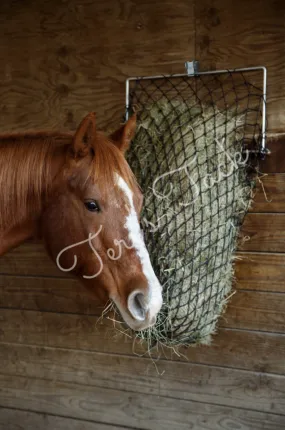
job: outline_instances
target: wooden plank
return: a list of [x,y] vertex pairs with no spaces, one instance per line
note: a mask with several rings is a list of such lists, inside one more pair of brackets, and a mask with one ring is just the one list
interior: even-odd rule
[[281,0],[252,0],[249,8],[247,0],[242,0],[238,2],[233,2],[229,5],[227,0],[205,0],[196,3],[196,56],[199,60],[204,70],[219,69],[263,65],[268,68],[268,96],[267,101],[269,131],[284,132],[285,124],[285,119],[283,112],[285,97],[285,19],[285,3]]
[[266,173],[285,173],[285,135],[283,132],[282,134],[278,134],[274,136],[269,136],[267,140],[267,145],[271,153],[271,154],[266,157],[265,160],[260,163],[260,171]]
[[244,329],[281,333],[285,334],[285,293],[273,293],[253,291],[240,291],[236,291],[236,292],[229,302],[226,312],[222,317],[220,323],[221,327]]
[[237,289],[244,289],[266,291],[273,291],[285,293],[285,254],[255,253],[247,252],[249,253],[238,253],[238,259],[235,264],[235,275],[237,282]]
[[[259,251],[264,252],[285,252],[285,214],[276,214],[262,213],[260,214],[250,213],[245,217],[240,236],[239,251],[251,251],[255,252]],[[243,240],[248,237],[248,240]]]
[[68,272],[62,272],[51,260],[46,253],[42,244],[36,241],[29,241],[8,253],[0,257],[0,274],[7,274],[22,275],[29,276],[29,275],[36,276],[53,276],[67,278],[68,276]]
[[160,396],[180,400],[189,400],[206,403],[229,406],[265,412],[273,412],[285,416],[285,380],[283,376],[257,373],[253,372],[178,362],[167,361],[162,359],[154,364],[150,359],[72,350],[48,348],[13,344],[1,344],[0,350],[1,373],[8,375],[24,376],[28,378],[42,378],[53,381],[56,377],[56,382],[70,382],[86,386],[92,386],[148,395]]
[[159,73],[183,72],[183,59],[194,56],[194,14],[192,1],[182,0],[174,4],[172,0],[152,2],[143,0],[134,5],[130,2],[122,3],[118,0],[81,1],[71,0],[67,4],[54,0],[39,4],[32,2],[23,7],[11,2],[0,2],[0,29],[1,33],[0,52],[2,66],[0,74],[1,130],[75,128],[86,113],[94,110],[98,112],[98,121],[101,127],[117,125],[124,113],[125,77]]
[[123,391],[84,386],[76,384],[4,375],[0,375],[1,392],[0,397],[0,404],[5,407],[13,407],[27,409],[40,412],[99,422],[105,421],[109,424],[128,426],[134,429],[159,430],[168,430],[174,428],[200,430],[207,429],[220,430],[222,425],[225,430],[236,428],[243,430],[284,430],[285,417],[279,415],[206,404],[182,400],[175,402],[171,399],[160,396],[133,394]]
[[106,430],[127,429],[127,427],[109,425],[96,422],[89,422],[82,420],[67,418],[65,417],[53,416],[36,412],[25,411],[5,408],[0,407],[0,430],[73,430]]
[[92,300],[84,287],[75,279],[63,279],[35,277],[27,277],[0,275],[0,307],[33,310],[57,312],[75,313],[91,315],[100,315],[104,308],[103,304],[96,298],[92,296]]
[[[72,282],[60,279],[32,278],[26,278],[5,276],[7,277],[0,277],[0,307],[4,308],[42,311],[66,313],[71,313],[100,316],[104,308],[101,303],[90,299],[83,288],[76,281]],[[274,332],[285,333],[285,293],[284,277],[281,280],[281,289],[283,289],[283,293],[278,293],[251,291],[246,290],[250,285],[246,284],[233,296],[229,302],[226,314],[222,316],[220,323],[223,327],[248,329],[255,330],[262,330]],[[247,282],[250,277],[247,272],[241,271]],[[257,269],[253,263],[253,274],[255,274]],[[268,288],[268,280],[264,287]],[[284,272],[284,265],[282,269]]]
[[[2,288],[7,284],[14,287],[17,292],[22,284],[24,289],[27,284],[19,275],[34,276],[39,280],[38,276],[45,275],[55,276],[56,274],[67,279],[65,275],[59,270],[55,270],[56,266],[48,260],[40,244],[27,243],[0,258],[0,280]],[[283,291],[284,291],[285,261],[285,255],[280,254],[248,253],[239,252],[238,255],[242,259],[236,261],[235,269],[240,288],[259,289],[258,284],[262,290]],[[69,282],[78,294],[81,290],[80,284],[72,279],[68,278],[67,282]],[[65,288],[65,282],[58,282],[51,278],[50,283],[54,282],[57,288]],[[10,279],[2,273],[18,275]],[[46,282],[39,285],[39,292],[42,284],[49,288],[49,279]],[[36,289],[32,294],[37,294]],[[266,282],[270,279],[270,285]],[[32,280],[26,281],[31,283],[32,287]],[[36,255],[36,261],[33,259]],[[28,291],[23,294],[29,294]]]
[[278,173],[280,174],[271,174],[265,175],[259,178],[255,192],[253,204],[250,210],[252,212],[285,212],[285,174]]
[[[139,341],[135,342],[133,338],[124,335],[113,328],[111,321],[103,321],[94,316],[90,316],[67,314],[57,314],[45,312],[24,311],[1,309],[0,314],[1,327],[0,332],[0,342],[27,344],[49,347],[60,347],[109,353],[128,354],[147,354],[144,346]],[[163,350],[154,348],[152,352],[153,357],[163,356],[177,360],[187,360],[191,362],[230,367],[272,373],[285,374],[285,363],[283,358],[285,353],[285,335],[242,330],[220,329],[218,333],[213,339],[211,346],[204,346],[188,348],[182,347],[178,350],[180,355],[168,347]]]

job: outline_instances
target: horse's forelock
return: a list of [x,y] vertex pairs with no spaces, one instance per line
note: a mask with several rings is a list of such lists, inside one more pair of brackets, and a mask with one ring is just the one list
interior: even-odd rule
[[94,143],[94,155],[90,164],[88,175],[88,181],[98,184],[103,193],[108,193],[108,190],[112,189],[116,183],[116,174],[123,178],[131,189],[133,189],[136,183],[136,179],[125,158],[124,154],[116,147],[112,141],[102,134],[98,133],[98,137]]

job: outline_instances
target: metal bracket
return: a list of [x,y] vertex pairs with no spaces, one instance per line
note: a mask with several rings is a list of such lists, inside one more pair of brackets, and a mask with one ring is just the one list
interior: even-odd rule
[[198,74],[199,72],[199,62],[194,60],[190,62],[190,61],[185,62],[185,66],[187,75],[190,76],[194,76]]
[[126,121],[129,116],[130,92],[130,82],[139,80],[171,78],[171,79],[184,77],[186,76],[191,77],[199,75],[213,75],[229,73],[244,72],[257,71],[259,70],[263,72],[263,89],[262,112],[262,119],[261,142],[259,151],[263,159],[266,155],[270,153],[266,147],[266,105],[267,83],[267,71],[266,67],[262,66],[251,67],[231,69],[227,69],[211,71],[205,71],[199,72],[199,62],[194,60],[190,62],[185,62],[186,74],[181,74],[159,75],[139,77],[131,77],[126,80]]

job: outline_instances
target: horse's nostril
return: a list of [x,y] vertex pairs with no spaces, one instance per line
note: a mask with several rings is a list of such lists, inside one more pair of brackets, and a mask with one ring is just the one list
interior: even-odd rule
[[141,293],[137,293],[134,297],[134,301],[137,308],[140,309],[144,309],[144,295]]
[[147,306],[145,297],[143,293],[135,291],[136,292],[131,293],[128,298],[128,308],[131,314],[136,320],[140,321],[144,321],[146,317]]

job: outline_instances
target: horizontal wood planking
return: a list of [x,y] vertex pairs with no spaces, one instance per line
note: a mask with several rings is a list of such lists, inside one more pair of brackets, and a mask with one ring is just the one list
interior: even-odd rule
[[[0,342],[7,342],[23,344],[30,344],[48,347],[60,347],[109,353],[128,354],[147,354],[144,346],[119,332],[114,330],[111,321],[100,322],[97,317],[80,315],[64,314],[57,314],[45,312],[10,310],[0,309]],[[210,347],[204,346],[188,348],[179,348],[180,356],[170,349],[154,349],[152,353],[154,357],[163,356],[177,360],[187,360],[191,362],[230,367],[241,369],[281,374],[285,374],[285,363],[283,358],[285,353],[285,335],[242,330],[220,329],[218,333],[214,338]]]
[[273,293],[253,291],[243,291],[241,290],[236,292],[230,300],[228,304],[226,312],[220,319],[219,326],[222,327],[263,331],[285,334],[285,293]]
[[96,422],[89,422],[82,420],[75,419],[58,416],[54,416],[44,413],[32,412],[28,411],[4,408],[0,407],[0,430],[73,430],[120,430],[128,429],[128,427],[119,427],[111,425],[103,424]]
[[285,212],[285,174],[278,173],[280,174],[268,174],[261,176],[257,182],[253,204],[250,210],[252,212],[277,212],[275,213]]
[[239,252],[237,256],[238,258],[235,263],[235,276],[237,280],[237,285],[235,286],[239,289],[244,289],[266,291],[272,291],[285,293],[285,254],[263,253],[259,253],[249,252],[245,253]]
[[203,0],[195,4],[196,26],[196,57],[200,62],[202,70],[219,69],[262,65],[268,67],[268,88],[267,107],[268,127],[270,131],[280,132],[284,131],[285,121],[283,113],[285,97],[285,22],[284,18],[285,6],[283,0],[267,1],[251,0],[249,8],[247,0],[241,0],[237,2],[232,2],[229,7],[227,0]]
[[46,253],[43,244],[35,241],[29,241],[25,243],[6,254],[0,257],[0,273],[4,274],[8,273],[16,275],[20,275],[47,276],[51,277],[53,276],[66,278],[68,277],[67,273],[60,270],[51,260]]
[[[245,218],[241,231],[240,238],[239,250],[243,251],[264,252],[285,252],[285,214],[276,214],[260,213],[262,214],[249,213]],[[247,237],[249,240],[244,241]]]
[[285,376],[265,374],[225,368],[161,360],[154,364],[149,358],[144,358],[80,351],[39,347],[32,346],[1,343],[0,348],[1,374],[23,376],[27,378],[40,378],[53,381],[55,376],[57,382],[70,382],[86,386],[93,386],[143,394],[167,397],[179,400],[188,400],[235,407],[285,415]]
[[260,163],[260,171],[264,173],[285,173],[285,134],[277,134],[274,136],[270,136],[267,140],[267,146],[270,151],[270,155],[266,156],[265,160]]
[[[264,213],[258,214],[254,213],[250,213],[246,216],[241,233],[241,239],[248,235],[250,239],[244,242],[240,240],[239,251],[285,252],[285,214],[272,214]],[[67,278],[64,272],[60,271],[54,263],[49,258],[46,254],[42,244],[34,242],[27,242],[19,247],[0,258],[0,274],[43,276]]]
[[38,277],[27,277],[0,275],[0,308],[11,308],[26,309],[44,311],[100,315],[104,309],[104,305],[95,297],[91,298],[88,291],[75,279],[48,278]]
[[[73,280],[22,277],[4,276],[0,276],[0,307],[5,308],[66,313],[71,313],[100,316],[104,308],[101,303],[93,299],[91,300],[82,286]],[[229,302],[226,313],[220,318],[219,326],[234,328],[238,328],[256,330],[264,330],[274,332],[285,333],[285,294],[254,291],[245,291],[241,289],[236,292]],[[281,287],[285,293],[284,277],[282,278]],[[245,274],[246,280],[250,280],[250,275]],[[245,285],[244,288],[250,288],[250,285]],[[269,284],[264,284],[267,288]]]
[[97,1],[82,0],[79,5],[76,0],[72,0],[67,3],[53,1],[41,3],[30,3],[28,8],[9,2],[0,2],[0,27],[1,31],[0,54],[2,61],[0,76],[0,98],[2,107],[0,125],[2,131],[29,129],[74,129],[79,123],[84,115],[91,111],[96,111],[100,127],[116,126],[122,119],[125,108],[125,81],[126,77],[162,73],[183,72],[185,59],[194,55],[194,13],[192,1],[182,0],[174,4],[172,0],[153,2],[147,1],[123,2],[111,0]]
[[0,397],[0,405],[6,407],[12,407],[47,413],[58,414],[74,418],[99,422],[103,420],[109,424],[127,426],[133,429],[158,430],[168,430],[172,428],[199,430],[214,430],[238,428],[242,430],[284,430],[285,416],[272,414],[182,400],[175,402],[170,398],[148,394],[136,394],[123,391],[79,385],[77,384],[5,375],[0,375],[1,392]]

